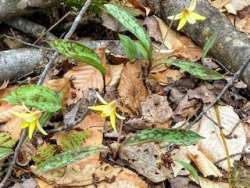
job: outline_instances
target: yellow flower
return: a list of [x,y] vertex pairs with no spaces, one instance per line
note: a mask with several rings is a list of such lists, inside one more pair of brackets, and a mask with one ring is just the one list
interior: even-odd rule
[[42,134],[47,135],[47,134],[43,128],[41,126],[39,121],[40,113],[41,112],[37,111],[34,112],[29,111],[27,112],[20,113],[16,112],[12,112],[15,116],[21,119],[23,121],[20,124],[21,128],[28,128],[28,137],[31,139],[35,130],[38,129]]
[[195,12],[194,11],[196,7],[197,0],[191,0],[190,6],[188,8],[184,8],[179,14],[173,16],[169,16],[168,19],[173,20],[180,20],[177,29],[178,31],[182,29],[185,25],[187,22],[191,24],[195,24],[197,20],[198,21],[202,21],[206,19],[207,18]]
[[116,126],[116,117],[120,119],[125,119],[125,118],[121,116],[117,113],[116,112],[116,101],[113,101],[109,103],[104,100],[99,93],[96,93],[97,97],[102,104],[102,105],[91,106],[89,107],[88,108],[95,111],[101,112],[101,116],[104,118],[105,118],[109,117],[112,128],[116,131],[117,131]]

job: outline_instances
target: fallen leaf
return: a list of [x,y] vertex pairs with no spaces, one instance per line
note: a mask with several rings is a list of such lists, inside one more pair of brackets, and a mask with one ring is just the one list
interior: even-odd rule
[[150,37],[154,39],[154,40],[158,42],[162,42],[162,37],[160,29],[157,21],[154,16],[149,16],[151,17],[146,17],[144,21],[144,25],[148,28],[148,33]]
[[169,121],[173,114],[173,112],[169,104],[166,96],[161,96],[157,94],[153,94],[153,95],[148,96],[145,101],[141,103],[142,115],[143,119],[149,122],[154,123],[165,123],[168,121]]
[[163,44],[170,49],[174,51],[174,54],[185,59],[191,60],[194,61],[199,60],[201,56],[201,52],[200,48],[193,43],[190,39],[186,37],[181,35],[168,27],[160,18],[156,17],[156,19],[158,22],[160,28]]
[[213,181],[205,178],[199,177],[199,182],[198,182],[192,178],[191,179],[199,185],[200,185],[201,188],[230,188],[230,187],[228,183],[220,182]]
[[[195,131],[205,138],[199,141],[198,145],[202,153],[209,159],[213,162],[215,162],[226,157],[225,151],[225,147],[222,141],[220,134],[220,128],[212,122],[208,118],[204,116],[194,127]],[[223,133],[226,135],[230,134],[233,129],[235,128],[232,134],[230,138],[225,138],[229,152],[229,155],[242,152],[244,147],[246,144],[246,137],[243,125],[240,121],[239,117],[234,111],[233,107],[229,106],[218,106],[218,113],[220,117],[221,126],[223,127]],[[217,122],[216,112],[215,108],[211,108],[207,114],[212,119]],[[226,160],[219,163],[218,166],[224,169],[224,170],[228,170],[227,160]],[[231,158],[230,159],[231,166],[235,160],[236,161],[242,157],[239,155]],[[236,124],[237,126],[235,129]]]
[[189,89],[187,93],[189,99],[198,99],[203,100],[201,101],[205,104],[211,103],[215,100],[215,96],[212,91],[209,90],[206,86],[207,85],[202,85],[194,89]]
[[132,111],[132,112],[137,114],[139,110],[140,106],[140,103],[145,100],[148,94],[148,92],[143,82],[141,64],[138,62],[134,63],[127,63],[124,68],[122,72],[121,79],[118,88],[118,92],[122,102],[128,109],[128,111]]
[[180,79],[183,75],[183,73],[181,73],[181,71],[173,69],[168,68],[163,71],[155,72],[150,74],[150,78],[153,79],[159,83],[160,85],[165,86],[175,82],[176,81]]
[[13,139],[18,140],[20,136],[22,128],[21,130],[21,127],[18,125],[20,124],[22,120],[19,118],[15,117],[13,118],[6,123],[0,126],[0,131],[7,132],[10,134]]
[[7,104],[6,105],[2,105],[0,108],[0,123],[4,123],[9,121],[10,120],[16,116],[13,113],[13,112],[20,113],[26,112],[28,110],[23,106],[19,105],[15,106],[12,107],[11,105]]
[[108,65],[109,67],[111,76],[111,80],[109,84],[107,84],[108,87],[112,87],[116,86],[119,82],[121,77],[122,69],[123,71],[124,65],[122,64],[118,65]]
[[230,2],[229,3],[225,5],[225,7],[229,13],[233,14],[237,14],[237,11],[241,10],[249,5],[250,5],[250,1],[248,0],[230,0]]
[[188,150],[187,153],[190,159],[192,160],[203,175],[205,177],[211,176],[218,177],[222,177],[222,175],[218,168],[200,151],[198,149],[196,146],[188,146],[187,149]]

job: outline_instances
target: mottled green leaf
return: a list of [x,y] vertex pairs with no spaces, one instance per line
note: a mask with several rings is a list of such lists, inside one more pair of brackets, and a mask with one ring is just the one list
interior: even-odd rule
[[39,147],[38,147],[36,155],[32,157],[33,161],[34,161],[36,166],[38,166],[43,162],[49,159],[55,155],[56,151],[56,147],[53,145],[43,145]]
[[15,145],[16,141],[11,138],[9,134],[2,132],[0,134],[0,160],[1,160],[7,157],[14,152],[12,148]]
[[25,85],[27,86],[22,86],[18,88],[12,92],[7,96],[3,99],[14,105],[21,105],[23,104],[31,108],[35,108],[42,111],[49,112],[55,112],[61,109],[62,106],[61,101],[61,97],[57,93],[50,89],[44,86],[34,85]]
[[138,144],[148,142],[166,142],[170,144],[185,145],[191,145],[197,143],[202,137],[198,134],[190,130],[176,129],[168,129],[155,128],[151,129],[146,129],[139,132],[125,140],[125,144],[128,145]]
[[204,59],[207,55],[209,51],[214,45],[217,39],[217,34],[214,34],[210,36],[206,41],[203,47],[202,52],[202,61],[204,61]]
[[94,67],[98,70],[104,75],[105,73],[105,69],[103,65],[101,63],[100,59],[96,53],[91,49],[83,45],[73,41],[58,39],[59,40],[54,40],[50,42],[50,45],[54,48],[60,53],[64,55],[69,58],[75,59],[81,61]]
[[137,57],[140,59],[149,59],[149,57],[147,52],[143,45],[138,41],[135,41],[136,49],[137,53]]
[[176,161],[183,166],[185,170],[189,171],[193,178],[198,182],[199,182],[199,176],[197,170],[190,164],[184,161],[180,160]]
[[125,35],[119,34],[120,41],[124,52],[130,60],[135,60],[137,56],[137,51],[135,42],[129,37]]
[[123,9],[115,5],[111,4],[105,4],[104,7],[106,11],[120,22],[123,26],[137,37],[146,50],[148,54],[148,57],[151,57],[151,43],[150,39],[148,35],[142,26],[138,23],[136,19],[126,11]]
[[96,146],[89,146],[91,147],[80,148],[82,149],[71,150],[58,154],[52,157],[40,164],[38,168],[39,170],[44,172],[55,169],[60,168],[61,168],[67,165],[85,158],[92,155],[96,154],[98,151],[98,147]]
[[81,145],[87,137],[88,135],[89,134],[85,131],[80,131],[72,130],[60,134],[60,144],[63,150],[65,151],[69,150],[76,149],[80,148]]
[[193,76],[200,79],[205,80],[218,80],[223,79],[223,75],[202,65],[192,62],[187,61],[175,60],[168,60],[164,63],[168,64],[173,65],[181,69],[182,71],[187,72]]
[[7,157],[13,153],[14,152],[13,149],[9,148],[0,147],[0,160],[1,160]]

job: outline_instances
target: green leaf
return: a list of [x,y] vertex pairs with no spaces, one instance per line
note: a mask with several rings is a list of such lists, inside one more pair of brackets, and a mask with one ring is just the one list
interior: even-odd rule
[[131,60],[135,60],[137,56],[137,50],[135,42],[129,37],[125,35],[119,34],[120,41],[124,52],[128,57]]
[[79,149],[67,151],[56,155],[47,160],[40,164],[38,168],[40,171],[47,172],[47,171],[59,168],[61,168],[67,165],[85,158],[92,155],[96,154],[98,150],[98,147],[96,146],[89,146],[91,147],[87,147]]
[[80,147],[83,141],[87,138],[88,134],[86,131],[78,131],[72,130],[68,132],[61,133],[60,138],[60,144],[63,150],[65,151],[69,150],[81,148]]
[[131,145],[149,142],[166,142],[170,144],[185,145],[191,145],[197,143],[202,137],[198,134],[190,130],[176,129],[168,129],[154,128],[152,129],[146,129],[128,138],[125,142],[126,145]]
[[210,36],[206,41],[203,47],[202,52],[202,61],[204,61],[204,59],[207,55],[209,51],[214,45],[217,39],[217,34],[214,34]]
[[41,163],[49,159],[55,155],[56,151],[56,147],[54,145],[50,145],[51,144],[47,145],[43,145],[39,147],[38,146],[37,153],[33,158],[32,156],[32,159],[35,163],[35,165],[39,166]]
[[9,148],[0,147],[0,160],[1,160],[7,157],[13,153],[14,152],[13,149]]
[[111,4],[105,4],[104,7],[107,12],[108,13],[118,20],[123,26],[138,38],[146,50],[148,54],[148,57],[151,57],[151,43],[150,39],[148,35],[142,26],[138,23],[136,19],[126,11],[123,9],[115,5]]
[[190,173],[194,179],[198,182],[199,182],[199,177],[198,173],[194,167],[190,164],[182,160],[178,160],[176,161],[184,167],[184,169],[185,169],[190,172]]
[[27,86],[22,86],[18,88],[14,91],[10,93],[11,94],[7,96],[3,99],[10,103],[14,105],[20,105],[24,104],[26,106],[31,108],[35,108],[42,111],[49,112],[55,112],[61,109],[62,106],[61,101],[61,97],[57,93],[50,89],[44,86],[34,85],[25,85]]
[[223,79],[223,75],[213,70],[209,69],[204,66],[193,62],[177,60],[168,60],[164,63],[168,64],[173,65],[181,69],[182,71],[187,72],[193,76],[198,78],[202,80],[218,80]]
[[91,49],[83,45],[73,41],[58,39],[59,40],[54,40],[49,42],[50,45],[54,48],[60,53],[66,56],[66,57],[78,60],[88,64],[94,67],[100,71],[104,76],[105,72],[105,69],[103,65],[101,63],[100,59],[96,53]]
[[140,59],[149,59],[148,53],[147,52],[143,45],[138,41],[135,41],[136,48],[137,52],[137,57]]
[[14,152],[12,148],[15,145],[16,141],[11,138],[9,134],[2,132],[0,132],[0,160],[1,160],[7,157],[13,153]]

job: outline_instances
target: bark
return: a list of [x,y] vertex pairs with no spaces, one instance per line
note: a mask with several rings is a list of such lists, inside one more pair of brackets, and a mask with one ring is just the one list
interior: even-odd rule
[[2,51],[0,53],[0,82],[2,82],[5,80],[17,80],[22,77],[37,70],[39,70],[43,67],[46,62],[46,55],[40,50],[36,49],[22,48],[23,49],[18,49]]
[[[245,34],[238,31],[235,28],[222,13],[221,13],[215,8],[211,6],[207,0],[197,0],[197,6],[195,11],[202,15],[206,17],[206,20],[192,25],[188,24],[183,28],[182,32],[188,36],[201,47],[203,46],[208,37],[215,33],[217,34],[218,38],[215,44],[210,51],[210,55],[218,60],[223,64],[229,69],[236,72],[243,63],[250,60],[250,40]],[[180,12],[184,7],[188,7],[190,3],[190,0],[145,0],[144,3],[148,6],[160,17],[168,24],[171,22],[168,18],[168,16],[174,15]],[[250,65],[244,70],[244,71],[241,77],[244,82],[248,85],[248,88],[250,88]],[[175,22],[172,27],[176,29],[177,25],[177,22]]]
[[42,8],[46,8],[50,7],[54,5],[58,5],[60,1],[56,0],[0,0],[0,22],[11,18],[16,17],[21,15],[30,13],[35,11],[38,9]]
[[[20,31],[21,31],[26,34],[35,38],[39,38],[45,31],[46,33],[47,28],[36,23],[28,20],[24,18],[18,17],[20,18],[16,18],[6,21],[5,23],[10,26]],[[57,38],[56,36],[49,32],[47,32],[44,37],[48,40],[52,40]]]

